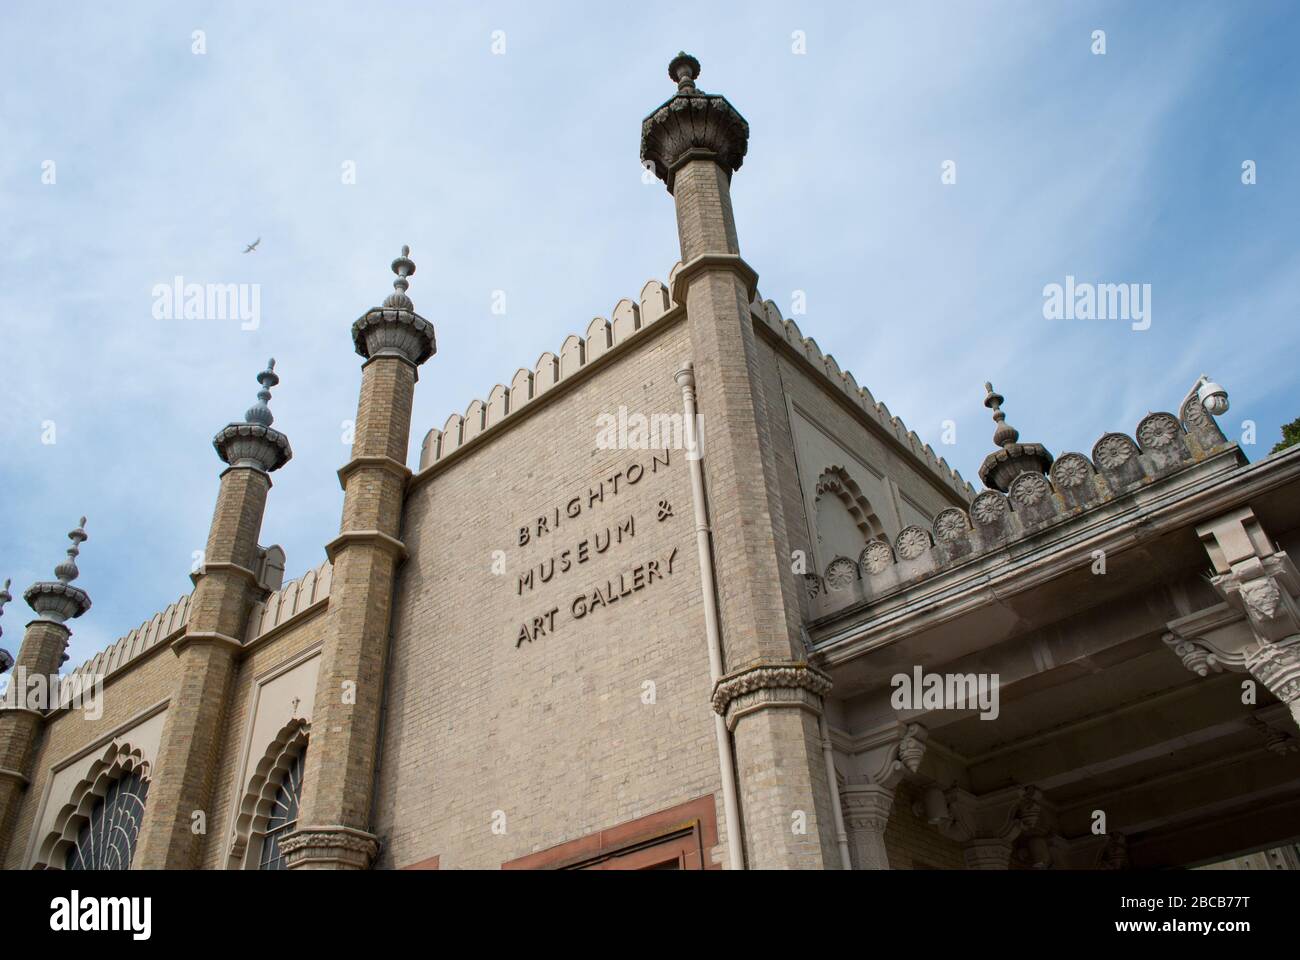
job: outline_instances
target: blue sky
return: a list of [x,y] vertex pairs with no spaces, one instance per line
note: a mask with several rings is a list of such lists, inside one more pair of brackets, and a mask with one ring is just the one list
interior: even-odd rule
[[[1209,372],[1230,390],[1229,436],[1254,421],[1259,459],[1300,411],[1296,388],[1300,251],[1297,247],[1300,9],[1286,2],[1196,3],[693,3],[553,3],[73,4],[55,17],[46,3],[7,3],[0,41],[0,334],[0,578],[13,577],[15,593],[52,574],[78,516],[89,515],[81,578],[95,605],[74,627],[70,664],[77,664],[188,590],[191,555],[205,543],[221,466],[209,440],[254,401],[256,373],[272,354],[283,378],[271,406],[296,455],[276,476],[261,541],[285,546],[291,577],[318,563],[340,520],[343,421],[353,417],[360,375],[349,324],[390,290],[389,262],[406,242],[418,266],[410,296],[437,328],[439,352],[422,370],[412,425],[412,463],[424,432],[525,365],[671,268],[678,255],[672,200],[657,181],[644,185],[637,157],[640,119],[673,92],[665,64],[681,48],[702,60],[701,89],[726,94],[751,123],[750,155],[732,182],[742,253],[760,274],[760,289],[788,315],[796,290],[807,296],[800,327],[970,480],[992,443],[982,384],[992,378],[1021,434],[1060,455],[1177,404],[1198,373]],[[1093,282],[1152,284],[1152,323],[1043,319],[1043,286],[1070,276]],[[191,282],[260,284],[261,326],[251,332],[232,320],[155,320],[152,289],[179,274]],[[3,645],[16,651],[28,612],[20,597],[5,611]],[[957,444],[941,445],[944,420],[957,423]],[[1106,55],[1091,53],[1093,30],[1106,31]],[[1258,183],[1241,184],[1244,160],[1255,161]],[[491,312],[495,290],[506,291],[506,314]],[[946,160],[956,162],[957,183],[940,182]],[[192,53],[194,30],[205,31],[206,54]],[[505,54],[493,54],[493,31],[504,31]]]

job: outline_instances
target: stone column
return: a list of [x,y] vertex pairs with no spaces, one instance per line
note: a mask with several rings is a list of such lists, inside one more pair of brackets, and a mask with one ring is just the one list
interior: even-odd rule
[[[75,562],[81,543],[88,539],[83,528],[87,519],[82,516],[79,526],[67,535],[72,542],[65,560],[55,568],[56,581],[35,582],[23,595],[37,615],[28,625],[13,668],[10,686],[0,706],[0,865],[4,862],[16,826],[17,814],[31,776],[37,743],[43,732],[45,713],[53,704],[58,689],[57,676],[61,664],[67,659],[66,649],[71,633],[65,622],[83,615],[92,604],[85,591],[71,584],[80,575]],[[7,581],[0,595],[0,610],[11,598]],[[31,698],[33,690],[45,690],[47,695],[44,700]],[[38,677],[35,686],[28,683]]]
[[366,869],[378,851],[377,839],[370,832],[371,804],[393,593],[397,569],[407,553],[399,537],[406,481],[410,475],[406,460],[413,396],[418,367],[436,351],[433,325],[416,313],[406,290],[415,268],[406,246],[393,264],[395,292],[353,324],[354,347],[365,360],[351,460],[338,472],[345,494],[340,535],[326,547],[333,566],[329,613],[314,705],[311,749],[307,752],[298,829],[280,844],[290,869]]
[[1005,870],[1009,868],[1013,845],[1011,841],[1000,838],[972,838],[962,844],[963,858],[968,869],[981,870]]
[[[684,53],[669,64],[669,75],[678,85],[678,93],[643,121],[641,159],[664,181],[675,200],[682,264],[674,282],[674,300],[686,306],[700,413],[704,421],[703,462],[708,495],[724,652],[728,673],[718,685],[745,686],[746,708],[728,714],[728,726],[733,732],[749,866],[819,868],[839,860],[818,730],[819,688],[826,678],[804,663],[797,589],[789,560],[781,554],[786,539],[761,381],[760,362],[749,306],[756,290],[756,274],[741,258],[729,191],[730,179],[747,151],[748,124],[724,97],[702,93],[694,86],[700,63]],[[791,823],[801,824],[805,832],[792,832]]]
[[853,784],[845,787],[841,794],[845,818],[855,870],[886,870],[890,868],[884,836],[894,802],[894,790],[874,784]]
[[890,868],[884,836],[895,801],[897,787],[906,775],[917,773],[926,751],[928,732],[918,723],[895,723],[892,728],[872,732],[872,744],[855,756],[856,773],[841,790],[854,870],[882,870]]
[[192,869],[198,867],[204,834],[196,831],[195,814],[202,811],[205,821],[211,810],[214,772],[218,761],[231,682],[251,607],[263,594],[256,573],[259,555],[258,541],[271,480],[269,475],[293,456],[286,436],[271,428],[270,388],[279,382],[272,359],[257,379],[261,387],[256,404],[248,410],[244,421],[230,424],[214,437],[214,448],[229,467],[221,474],[218,496],[202,565],[196,580],[186,632],[174,642],[172,650],[180,660],[179,676],[168,707],[133,863],[136,869]]

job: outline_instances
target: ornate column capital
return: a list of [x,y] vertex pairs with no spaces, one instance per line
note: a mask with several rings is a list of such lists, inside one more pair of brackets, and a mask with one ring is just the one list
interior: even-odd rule
[[724,170],[729,178],[742,164],[747,148],[749,129],[747,122],[724,96],[700,92],[694,83],[700,72],[700,64],[694,57],[682,52],[669,63],[669,77],[679,85],[677,93],[643,120],[640,153],[642,164],[650,166],[672,193],[676,171],[692,159],[710,159]]
[[1011,788],[987,795],[978,797],[961,788],[954,787],[945,791],[936,786],[929,787],[913,805],[913,812],[950,839],[965,844],[974,844],[973,850],[991,844],[1005,844],[1008,857],[1016,839],[1024,832],[1043,833],[1048,829],[1050,815],[1039,789],[1033,785],[1020,788]]
[[386,298],[381,306],[370,310],[352,324],[352,336],[356,352],[368,360],[386,356],[396,357],[418,367],[436,352],[434,325],[415,312],[413,303],[406,292],[409,287],[408,277],[415,272],[415,263],[409,258],[410,246],[403,246],[401,255],[390,265],[397,278],[394,282],[395,291]]
[[884,837],[895,799],[894,789],[875,783],[845,785],[841,790],[844,817],[854,869],[859,870],[889,870],[888,855]]
[[378,853],[379,843],[375,836],[364,831],[344,826],[302,827],[281,839],[280,848],[285,855],[287,868],[368,869]]
[[1298,724],[1300,724],[1300,636],[1284,644],[1261,641],[1258,647],[1247,652],[1246,663],[1250,673],[1281,701],[1289,707]]
[[821,698],[830,692],[833,683],[827,674],[805,662],[777,662],[756,664],[720,678],[714,686],[712,701],[715,712],[724,717],[729,730],[733,730],[740,717],[755,710],[771,707],[800,707],[819,715],[821,708]]
[[874,783],[855,783],[846,785],[841,788],[841,797],[844,807],[845,822],[850,831],[857,829],[867,829],[883,834],[893,809],[895,798],[895,789]]

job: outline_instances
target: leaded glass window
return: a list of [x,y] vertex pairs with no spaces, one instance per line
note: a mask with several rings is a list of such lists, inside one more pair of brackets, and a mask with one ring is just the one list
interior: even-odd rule
[[280,840],[296,826],[301,792],[305,755],[305,748],[289,767],[280,786],[267,822],[258,868],[262,870],[280,870],[285,868],[284,857],[280,850]]
[[66,870],[124,870],[130,868],[143,815],[148,785],[141,772],[137,771],[110,784],[105,796],[96,803],[91,812],[89,820],[80,832],[75,845],[67,854]]

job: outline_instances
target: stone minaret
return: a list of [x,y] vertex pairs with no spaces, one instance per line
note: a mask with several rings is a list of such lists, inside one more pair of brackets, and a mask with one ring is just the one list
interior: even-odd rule
[[984,405],[993,411],[992,415],[996,425],[993,441],[997,449],[986,457],[979,470],[979,476],[987,487],[1006,493],[1012,481],[1022,473],[1029,472],[1041,475],[1047,474],[1053,463],[1053,456],[1043,445],[1036,443],[1020,443],[1018,430],[1006,422],[1006,416],[1000,407],[1006,399],[994,390],[991,383],[985,382],[986,396]]
[[[675,201],[682,265],[674,281],[673,300],[686,306],[700,412],[704,422],[704,457],[726,670],[713,699],[733,733],[749,866],[819,868],[837,858],[817,718],[829,680],[804,662],[798,596],[790,557],[783,555],[787,539],[770,438],[760,356],[748,305],[756,294],[756,272],[741,258],[730,193],[731,177],[746,155],[749,125],[724,97],[701,92],[696,86],[701,64],[683,52],[668,65],[678,92],[642,122],[641,157],[666,184]],[[791,830],[802,814],[806,832]],[[743,690],[744,711],[736,709]]]
[[186,632],[174,642],[173,651],[181,659],[178,678],[167,712],[133,865],[143,869],[197,868],[203,834],[195,831],[195,813],[210,816],[213,786],[231,681],[251,607],[264,593],[258,584],[259,536],[273,473],[293,457],[287,437],[271,427],[270,389],[279,382],[272,359],[257,379],[261,388],[242,422],[229,423],[212,441],[219,457],[230,466],[221,473],[217,502],[202,565],[193,594]]
[[406,462],[414,390],[419,366],[436,351],[433,325],[417,314],[406,292],[415,267],[405,246],[393,265],[395,291],[352,325],[355,351],[365,358],[351,459],[338,473],[345,492],[340,535],[325,547],[333,566],[328,618],[313,710],[312,733],[305,766],[298,829],[281,843],[289,868],[368,868],[379,846],[369,830],[374,773],[395,573],[407,554],[399,536],[405,486],[411,474]]
[[[28,625],[15,662],[8,693],[0,710],[0,863],[4,858],[14,828],[17,809],[31,773],[30,768],[44,720],[43,711],[53,704],[59,667],[67,658],[66,649],[71,633],[66,621],[83,615],[92,604],[85,591],[71,584],[79,575],[76,559],[82,542],[88,539],[84,529],[86,518],[82,517],[77,528],[67,534],[72,542],[65,560],[55,567],[56,580],[36,582],[23,595],[37,615]],[[31,702],[27,699],[32,689],[46,689],[49,693],[48,702]],[[5,590],[0,593],[0,607],[11,598],[6,580]],[[30,687],[27,680],[36,677],[46,678],[41,686]]]

